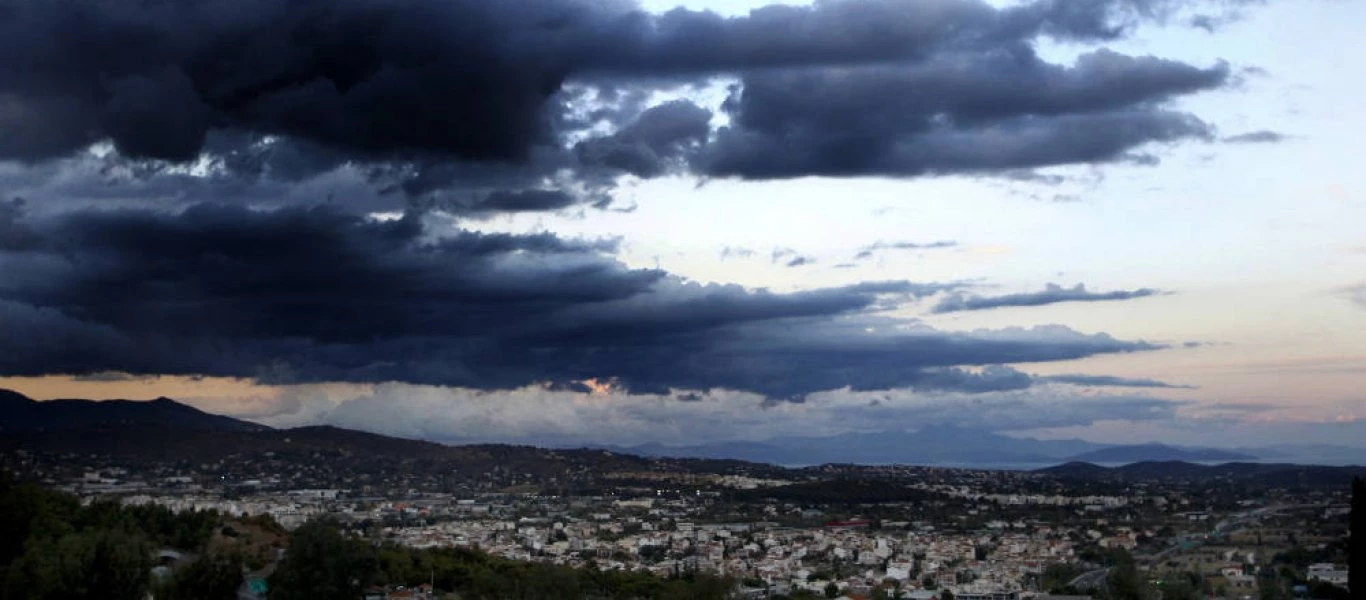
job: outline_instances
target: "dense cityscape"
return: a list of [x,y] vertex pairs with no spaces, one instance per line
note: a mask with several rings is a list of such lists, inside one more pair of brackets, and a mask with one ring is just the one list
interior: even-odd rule
[[[541,474],[516,472],[497,463],[480,473],[457,461],[431,471],[391,468],[393,456],[376,455],[376,468],[350,468],[317,452],[315,460],[292,463],[271,451],[231,455],[209,462],[104,457],[23,449],[5,451],[3,466],[26,479],[91,503],[111,501],[130,508],[164,507],[177,514],[214,514],[219,526],[211,541],[231,530],[246,554],[238,597],[263,597],[281,560],[287,561],[290,533],[320,522],[375,548],[398,547],[418,551],[461,549],[512,561],[605,572],[640,573],[666,580],[703,575],[724,580],[725,597],[818,597],[1004,600],[1074,596],[1105,598],[1346,598],[1351,474],[1361,469],[1247,465],[1135,464],[1127,471],[1074,463],[1034,472],[923,467],[830,465],[797,469],[738,462],[641,459],[595,450],[569,451],[505,448],[539,458],[508,459],[505,464],[541,464]],[[374,598],[444,597],[434,567],[426,578],[366,586]],[[567,456],[603,465],[568,478],[554,462]],[[195,549],[169,548],[178,557]]]

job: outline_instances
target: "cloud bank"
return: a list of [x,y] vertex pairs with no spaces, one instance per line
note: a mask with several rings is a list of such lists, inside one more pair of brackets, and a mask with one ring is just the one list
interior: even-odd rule
[[944,297],[932,309],[934,313],[945,313],[984,310],[1008,307],[1032,307],[1067,302],[1092,302],[1125,300],[1164,294],[1159,290],[1145,288],[1104,292],[1090,292],[1081,283],[1069,289],[1050,282],[1043,291],[996,296],[967,295],[961,292],[955,292]]
[[881,309],[957,288],[957,284],[886,281],[788,293],[692,283],[658,270],[630,269],[609,256],[613,242],[474,232],[455,228],[437,216],[410,213],[397,219],[362,218],[323,206],[256,211],[235,206],[197,205],[177,214],[140,210],[75,212],[48,218],[10,219],[0,259],[0,326],[24,333],[0,340],[0,374],[16,375],[118,371],[134,374],[193,374],[252,377],[265,382],[395,381],[506,390],[539,382],[608,381],[637,392],[724,388],[789,399],[828,389],[1018,389],[1030,385],[1029,377],[989,370],[977,373],[963,367],[1073,359],[1097,354],[1157,349],[1156,344],[1083,334],[1061,327],[950,332],[882,315]]
[[305,385],[288,388],[270,400],[200,401],[200,406],[252,413],[253,420],[279,427],[323,423],[399,436],[461,443],[496,442],[559,446],[658,443],[670,444],[741,440],[762,440],[776,437],[834,435],[856,431],[883,431],[945,426],[997,431],[1083,426],[1102,421],[1170,422],[1185,403],[1137,395],[1081,395],[1054,387],[970,394],[951,392],[834,392],[814,394],[804,403],[765,403],[762,397],[744,392],[715,391],[688,395],[636,395],[613,392],[589,394],[534,386],[494,393],[469,389],[388,383],[357,390],[327,393]]
[[1192,386],[1172,384],[1153,379],[1143,378],[1130,378],[1101,375],[1069,374],[1046,376],[1039,378],[1043,381],[1088,386],[1117,387],[1148,388],[1192,389]]
[[[1048,62],[1033,47],[1047,39],[1091,46],[1121,39],[1144,23],[1168,22],[1207,3],[1172,0],[1037,0],[999,9],[979,0],[827,0],[807,6],[772,5],[735,18],[681,8],[654,15],[627,1],[531,0],[509,4],[467,0],[299,0],[36,2],[9,0],[0,5],[0,158],[40,168],[0,174],[4,187],[38,202],[185,203],[232,200],[256,205],[293,202],[310,192],[361,209],[418,202],[453,212],[560,210],[576,205],[606,207],[619,180],[670,175],[762,179],[820,176],[991,174],[1055,165],[1155,160],[1147,146],[1215,136],[1200,117],[1173,109],[1175,99],[1228,84],[1230,67],[1091,49],[1070,65]],[[718,107],[678,97],[681,89],[730,85],[730,93]]]

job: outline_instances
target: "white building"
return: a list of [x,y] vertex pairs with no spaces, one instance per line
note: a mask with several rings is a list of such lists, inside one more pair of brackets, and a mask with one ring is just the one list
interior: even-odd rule
[[1349,579],[1349,572],[1347,567],[1330,563],[1317,563],[1309,566],[1307,576],[1310,581],[1318,580],[1339,586],[1346,586]]

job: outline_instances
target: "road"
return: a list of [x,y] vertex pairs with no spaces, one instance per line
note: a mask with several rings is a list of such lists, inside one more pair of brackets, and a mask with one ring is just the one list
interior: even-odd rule
[[1106,568],[1086,572],[1071,580],[1068,585],[1079,590],[1097,589],[1103,587],[1110,570]]

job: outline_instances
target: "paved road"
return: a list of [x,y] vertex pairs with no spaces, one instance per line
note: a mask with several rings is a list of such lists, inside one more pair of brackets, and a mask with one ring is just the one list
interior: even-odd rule
[[[1281,512],[1309,508],[1319,508],[1324,505],[1310,504],[1304,504],[1286,505],[1282,504],[1262,507],[1238,512],[1230,515],[1218,522],[1208,537],[1213,538],[1222,538],[1260,520],[1261,518]],[[1179,551],[1192,550],[1204,545],[1206,541],[1199,539],[1188,539],[1183,543],[1179,542],[1155,554],[1149,555],[1135,556],[1139,561],[1157,562],[1163,560],[1169,555]]]
[[1110,570],[1107,568],[1089,571],[1080,575],[1069,582],[1069,585],[1079,590],[1097,589],[1104,586],[1105,582]]

